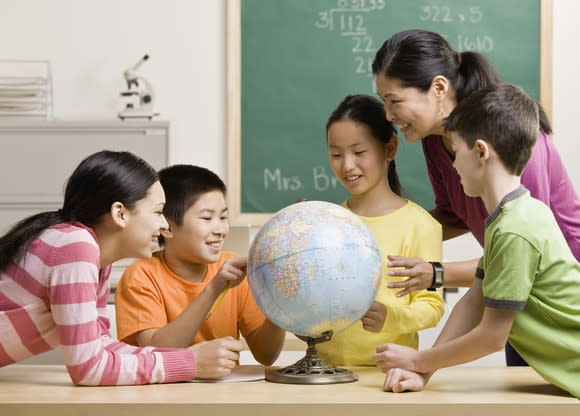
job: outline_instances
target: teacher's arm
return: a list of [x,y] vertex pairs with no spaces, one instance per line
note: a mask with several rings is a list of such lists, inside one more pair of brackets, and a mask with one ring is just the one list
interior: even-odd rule
[[[388,273],[391,276],[403,276],[408,278],[402,281],[388,283],[389,288],[402,289],[396,296],[403,296],[413,291],[429,288],[433,284],[434,270],[432,264],[426,260],[416,257],[411,258],[407,257],[389,255],[387,265],[390,269]],[[447,288],[458,287],[470,287],[474,280],[475,274],[479,259],[457,262],[448,262],[443,264],[444,274],[444,281],[443,286]]]

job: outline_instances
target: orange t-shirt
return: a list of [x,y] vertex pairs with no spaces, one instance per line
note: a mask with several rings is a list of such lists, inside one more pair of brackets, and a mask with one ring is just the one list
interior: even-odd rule
[[[126,269],[120,280],[115,294],[117,333],[120,340],[136,346],[136,333],[147,329],[163,327],[180,315],[216,275],[227,258],[235,257],[235,253],[223,252],[218,262],[208,265],[206,275],[202,282],[194,283],[184,280],[170,270],[164,261],[160,251],[151,258],[138,260]],[[202,325],[194,339],[194,343],[229,336],[239,339],[240,333],[245,337],[263,324],[266,319],[253,298],[246,278],[241,284],[228,290],[218,307]]]

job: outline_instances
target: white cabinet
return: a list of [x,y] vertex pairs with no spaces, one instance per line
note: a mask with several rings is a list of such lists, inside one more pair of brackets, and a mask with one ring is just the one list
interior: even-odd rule
[[16,218],[19,210],[25,214],[61,207],[65,181],[82,159],[95,152],[102,150],[125,150],[133,152],[147,161],[156,169],[167,166],[168,160],[169,126],[167,122],[131,121],[32,121],[26,120],[21,122],[3,121],[0,125],[0,210],[10,212],[4,218],[0,218],[0,231],[5,229],[6,221]]

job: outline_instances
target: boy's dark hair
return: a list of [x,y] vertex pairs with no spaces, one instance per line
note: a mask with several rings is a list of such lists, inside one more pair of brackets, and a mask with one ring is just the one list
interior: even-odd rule
[[130,211],[142,199],[146,197],[150,188],[158,179],[157,172],[144,160],[129,152],[104,150],[93,154],[85,158],[76,168],[67,181],[64,197],[63,207],[56,211],[42,212],[23,219],[11,228],[5,235],[0,238],[0,270],[11,263],[18,263],[22,258],[30,244],[43,230],[61,222],[70,221],[77,221],[89,227],[93,227],[105,214],[109,212],[113,203],[117,201],[123,203]]
[[[457,52],[453,50],[447,40],[437,33],[425,30],[405,30],[395,34],[385,41],[377,52],[372,65],[372,71],[375,76],[379,75],[398,80],[403,87],[412,87],[424,92],[429,89],[434,78],[438,75],[442,75],[450,81],[455,93],[458,103],[476,91],[489,85],[500,81],[499,76],[489,61],[482,54],[471,51]],[[552,132],[551,126],[547,116],[540,105],[539,110],[541,130],[547,134]]]
[[445,122],[445,129],[450,132],[457,132],[466,142],[471,149],[477,140],[483,140],[491,144],[506,168],[515,175],[521,174],[531,156],[533,148],[537,138],[539,127],[539,111],[537,103],[525,93],[522,88],[511,84],[497,83],[480,90],[472,94],[457,105]]
[[[349,120],[363,125],[370,129],[373,136],[382,143],[389,143],[392,137],[396,134],[396,130],[391,122],[387,120],[383,104],[377,99],[367,95],[360,94],[358,95],[349,95],[343,99],[333,111],[328,120],[326,126],[327,135],[331,125],[340,120]],[[401,194],[401,188],[399,179],[396,170],[395,159],[389,165],[387,176],[389,184],[393,192],[400,196]]]
[[165,193],[166,199],[166,203],[163,211],[164,215],[168,220],[172,220],[177,225],[182,225],[185,213],[202,195],[212,191],[219,191],[226,195],[227,189],[223,181],[214,173],[206,168],[190,165],[173,165],[159,171],[159,179]]

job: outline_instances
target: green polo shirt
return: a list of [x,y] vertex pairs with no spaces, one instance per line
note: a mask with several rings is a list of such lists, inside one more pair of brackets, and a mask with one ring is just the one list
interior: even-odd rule
[[531,197],[527,189],[521,186],[506,196],[486,220],[484,252],[475,276],[482,279],[482,284],[485,307],[518,310],[509,337],[509,342],[529,365],[548,381],[580,399],[580,265],[573,256],[549,208],[542,202]]

